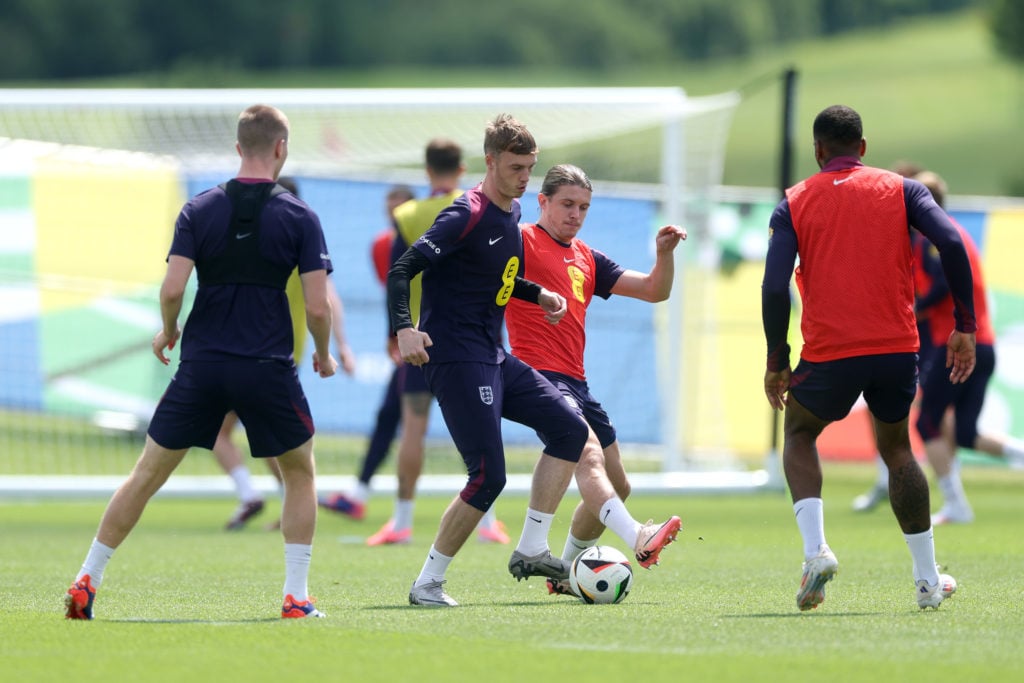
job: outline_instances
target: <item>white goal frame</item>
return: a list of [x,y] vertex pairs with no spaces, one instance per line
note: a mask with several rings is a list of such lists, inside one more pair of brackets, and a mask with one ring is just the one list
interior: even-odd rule
[[[420,171],[423,143],[443,127],[468,152],[479,150],[482,126],[498,112],[507,111],[528,122],[537,139],[551,147],[578,144],[660,127],[660,167],[657,184],[635,184],[619,179],[595,179],[595,185],[615,184],[619,191],[655,197],[660,202],[664,221],[688,225],[692,238],[700,239],[706,212],[721,177],[728,124],[741,96],[734,91],[706,97],[690,97],[680,88],[549,88],[275,89],[106,89],[100,90],[0,89],[0,149],[17,140],[38,140],[86,149],[142,153],[170,159],[184,170],[234,172],[238,161],[224,141],[233,139],[237,112],[258,101],[280,107],[290,118],[293,134],[289,147],[289,173],[341,177],[403,178]],[[658,388],[663,428],[661,473],[630,475],[635,492],[734,492],[778,487],[778,474],[769,470],[707,469],[707,461],[695,465],[686,447],[686,421],[671,417],[688,414],[683,393],[672,384],[685,374],[678,354],[668,354],[671,364]],[[63,490],[67,484],[79,492],[109,493],[117,483],[110,477],[60,476],[0,477],[0,495]],[[228,494],[231,486],[226,477],[173,477],[163,492],[172,495]],[[424,477],[419,486],[423,493],[453,491],[460,476]],[[389,127],[387,141],[373,134],[376,125],[401,111],[417,114],[401,125]],[[716,119],[703,138],[691,135],[686,123],[704,115]],[[682,305],[668,308],[668,329],[681,330],[684,324]],[[322,488],[347,487],[353,477],[319,477]],[[528,477],[509,476],[509,491],[528,487]],[[256,477],[258,487],[274,491],[275,484],[270,478]],[[677,264],[677,286],[685,276],[684,269]],[[702,166],[696,169],[686,159],[700,159]],[[153,126],[162,126],[160,135],[152,135]],[[345,133],[334,145],[332,135]],[[204,125],[193,125],[198,115]],[[601,110],[601,117],[587,113]]]

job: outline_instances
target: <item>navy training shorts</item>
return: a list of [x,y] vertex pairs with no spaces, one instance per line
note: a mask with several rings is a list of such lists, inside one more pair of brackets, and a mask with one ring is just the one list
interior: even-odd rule
[[315,430],[308,404],[300,383],[295,365],[291,361],[273,360],[240,359],[209,361],[182,361],[158,404],[148,429],[148,434],[158,444],[169,449],[181,449],[196,446],[212,449],[226,413],[234,409],[244,426],[252,455],[257,458],[278,456],[301,445],[311,438]]
[[540,371],[563,395],[570,406],[574,410],[587,422],[597,437],[602,448],[606,448],[617,440],[616,431],[607,413],[599,402],[591,394],[587,382],[559,373],[551,371]]
[[789,392],[798,402],[819,419],[831,422],[844,418],[862,394],[873,416],[884,423],[896,423],[908,417],[917,389],[918,369],[916,352],[860,356],[821,362],[812,362],[801,359],[791,378]]
[[923,441],[928,441],[940,436],[942,420],[948,408],[953,406],[956,442],[962,448],[973,448],[978,434],[978,422],[983,406],[988,385],[995,371],[995,348],[988,344],[979,344],[976,348],[976,364],[972,373],[965,382],[953,385],[949,379],[950,368],[945,368],[946,346],[933,348],[929,362],[925,363],[921,381],[922,394],[916,428]]

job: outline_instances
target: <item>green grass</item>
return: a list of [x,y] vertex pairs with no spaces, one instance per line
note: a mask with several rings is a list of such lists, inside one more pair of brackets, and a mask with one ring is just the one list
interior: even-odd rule
[[[630,504],[637,517],[661,517],[671,511],[683,516],[684,531],[653,571],[639,570],[633,593],[619,606],[592,606],[548,595],[539,579],[516,584],[505,571],[509,547],[468,544],[451,566],[448,589],[463,604],[454,610],[422,610],[406,605],[407,590],[421,565],[446,497],[420,498],[413,545],[370,549],[358,542],[385,520],[391,506],[386,498],[374,499],[369,518],[360,524],[325,513],[319,523],[310,582],[328,619],[289,623],[276,618],[283,572],[281,538],[255,526],[235,535],[219,530],[233,504],[227,500],[154,500],[136,530],[112,560],[96,603],[97,619],[91,622],[66,622],[62,616],[62,595],[82,560],[104,505],[98,501],[0,503],[2,589],[5,607],[0,663],[8,680],[277,681],[293,675],[309,679],[367,681],[523,681],[542,677],[669,681],[798,681],[906,680],[932,683],[1018,680],[1024,593],[1019,577],[1024,543],[1019,535],[1021,472],[969,467],[964,478],[978,517],[973,525],[936,530],[939,558],[960,582],[960,592],[937,611],[919,612],[913,599],[908,551],[888,510],[862,515],[849,512],[849,501],[872,481],[871,466],[829,465],[826,472],[826,525],[842,568],[823,605],[811,613],[798,613],[794,603],[801,549],[788,498],[780,494],[695,497],[636,496]],[[525,501],[521,497],[502,497],[496,509],[517,537]],[[566,532],[572,499],[565,500],[550,541],[559,550]]]

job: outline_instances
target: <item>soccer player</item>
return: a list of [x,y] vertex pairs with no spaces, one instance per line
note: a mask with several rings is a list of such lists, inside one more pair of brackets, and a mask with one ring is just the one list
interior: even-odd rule
[[[112,496],[83,564],[65,597],[67,619],[93,619],[94,599],[109,560],[139,520],[150,498],[157,492],[193,445],[211,449],[227,411],[234,410],[243,422],[253,457],[277,457],[284,483],[282,529],[285,545],[285,575],[282,618],[321,617],[308,594],[307,583],[317,511],[312,440],[314,425],[292,356],[294,344],[285,286],[291,271],[299,268],[308,326],[314,340],[313,367],[322,379],[334,375],[338,364],[330,353],[331,310],[326,279],[332,269],[319,219],[305,203],[275,184],[288,155],[289,119],[278,109],[265,105],[252,105],[238,116],[236,149],[242,161],[236,178],[191,198],[179,212],[160,295],[162,326],[152,341],[153,354],[164,364],[171,362],[165,353],[181,340],[181,361],[150,422],[144,449],[131,474]],[[194,268],[198,276],[199,288],[182,334],[177,324],[187,283]]]
[[[933,248],[914,230],[919,239],[915,244],[915,282],[917,294],[916,308],[922,337],[920,372],[921,397],[919,414],[915,427],[924,442],[925,453],[943,496],[943,506],[931,516],[933,525],[971,523],[974,515],[961,481],[959,460],[955,456],[959,446],[1007,460],[1011,467],[1024,467],[1024,442],[1011,436],[979,433],[978,422],[988,385],[995,368],[995,336],[990,317],[980,255],[968,232],[951,218],[962,236],[970,260],[974,285],[974,302],[977,320],[977,365],[970,378],[961,385],[951,385],[943,372],[942,342],[948,335],[949,312],[953,305],[950,291]],[[920,170],[913,176],[927,187],[940,207],[945,207],[946,182],[936,173]],[[877,485],[868,493],[858,497],[858,501],[888,500],[888,488]],[[870,510],[874,505],[858,508],[855,501],[855,509]],[[938,323],[933,329],[929,322],[933,319]],[[881,472],[888,474],[883,462]]]
[[[484,140],[486,171],[483,181],[442,211],[429,229],[392,265],[387,281],[389,310],[402,360],[421,367],[428,386],[436,398],[450,434],[467,468],[467,482],[442,516],[438,532],[408,596],[412,605],[451,607],[459,604],[444,591],[445,575],[452,560],[507,483],[501,425],[503,416],[538,430],[547,446],[534,469],[528,527],[509,561],[509,571],[518,579],[537,576],[565,579],[568,575],[568,564],[552,556],[546,542],[551,522],[583,451],[600,448],[583,421],[568,406],[559,392],[546,378],[504,350],[501,332],[506,304],[513,296],[540,305],[549,323],[556,324],[567,311],[564,298],[521,277],[523,255],[518,198],[524,194],[539,151],[531,132],[513,117],[503,113],[488,124]],[[409,281],[421,271],[423,275],[420,322],[414,327],[409,304]]]
[[[961,482],[957,448],[969,448],[995,457],[1004,458],[1013,466],[1024,467],[1024,443],[1017,438],[979,433],[978,422],[988,384],[995,370],[995,335],[989,314],[980,254],[971,237],[963,227],[953,221],[962,238],[970,260],[973,279],[973,300],[977,322],[977,364],[971,376],[961,384],[951,384],[943,371],[942,359],[935,356],[923,363],[921,409],[915,425],[924,443],[926,457],[934,472],[943,497],[943,506],[931,517],[934,525],[971,522],[974,516]],[[939,343],[949,336],[953,297],[933,249],[926,243],[920,251],[921,268],[929,285],[917,302],[918,317],[930,321],[933,348],[940,348]],[[914,177],[928,188],[938,205],[944,208],[947,189],[944,180],[936,173],[925,171]]]
[[[821,171],[789,189],[770,219],[770,236],[762,290],[762,318],[768,348],[763,390],[772,409],[785,410],[783,464],[806,559],[796,600],[799,610],[810,610],[823,602],[825,584],[834,578],[839,564],[825,537],[822,498],[822,472],[816,449],[816,438],[828,424],[845,416],[862,393],[872,416],[878,452],[889,467],[891,505],[912,556],[917,605],[936,608],[955,588],[955,582],[937,568],[929,508],[928,482],[910,450],[909,411],[916,392],[918,337],[915,320],[910,225],[917,227],[937,248],[955,300],[955,326],[947,341],[946,362],[952,384],[964,383],[974,369],[976,320],[971,295],[972,281],[969,261],[959,233],[922,183],[861,163],[866,148],[860,115],[848,106],[834,105],[817,114],[813,126],[815,158]],[[798,366],[791,371],[787,340],[790,312],[789,284],[797,257],[796,281],[802,298],[801,329],[804,341]]]
[[[613,294],[654,302],[665,301],[670,293],[674,275],[673,249],[686,237],[686,230],[673,224],[661,227],[656,236],[656,262],[649,274],[623,268],[599,251],[593,249],[577,237],[591,205],[592,183],[582,169],[566,164],[552,167],[545,176],[538,198],[540,214],[537,224],[522,225],[525,278],[565,297],[569,311],[557,326],[547,324],[541,311],[516,298],[507,305],[506,324],[512,353],[549,379],[561,392],[570,406],[589,424],[603,451],[586,453],[599,457],[581,459],[576,469],[576,477],[594,481],[587,490],[597,492],[598,497],[578,503],[561,558],[569,563],[587,548],[595,545],[607,525],[633,550],[640,566],[648,567],[658,562],[659,537],[670,543],[680,529],[680,518],[674,515],[662,524],[642,524],[633,518],[623,502],[631,491],[610,417],[589,390],[584,369],[585,325],[587,309],[595,295],[607,299]],[[571,594],[568,581],[547,578],[548,593]]]
[[[238,422],[238,415],[231,410],[225,417],[212,450],[219,465],[233,480],[240,503],[224,527],[230,531],[243,529],[248,521],[262,512],[266,502],[252,483],[250,470],[244,461],[242,451],[232,440],[232,434]],[[285,290],[288,301],[295,344],[293,356],[297,364],[301,362],[305,352],[306,340],[306,319],[301,280],[296,268],[289,277]],[[329,277],[327,283],[332,312],[332,334],[335,341],[340,366],[347,375],[352,376],[356,369],[355,356],[347,342],[344,324],[344,309],[342,301],[332,281]],[[276,459],[266,457],[265,462],[268,469],[277,481],[279,488],[284,485]],[[293,178],[283,176],[277,179],[278,184],[296,196],[300,196],[297,184]],[[281,527],[279,518],[265,526],[267,530],[277,530]]]
[[[397,494],[393,515],[380,530],[367,539],[367,544],[373,546],[406,543],[411,542],[416,486],[422,470],[425,453],[425,440],[433,397],[420,368],[404,362],[399,371],[399,388],[401,396],[401,419],[402,427],[397,456]],[[430,196],[422,200],[410,200],[394,208],[395,237],[391,253],[393,261],[430,228],[438,214],[463,193],[458,184],[465,170],[461,146],[447,138],[435,138],[427,144],[425,152],[425,167],[430,187]],[[509,539],[502,523],[495,518],[493,510],[488,508],[478,528],[479,538],[486,542],[508,543]],[[420,275],[410,281],[410,308],[414,323],[418,321],[421,291]],[[327,507],[343,512],[349,502],[343,494],[337,494],[321,502]]]

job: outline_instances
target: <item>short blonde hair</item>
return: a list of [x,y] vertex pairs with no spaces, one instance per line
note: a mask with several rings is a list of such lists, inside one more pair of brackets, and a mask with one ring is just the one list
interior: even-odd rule
[[289,131],[288,118],[278,109],[269,105],[257,104],[247,108],[239,115],[237,127],[237,141],[243,154],[259,156],[271,152],[279,140],[287,139]]

